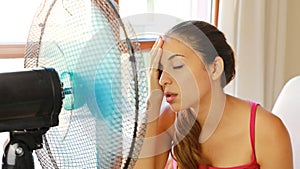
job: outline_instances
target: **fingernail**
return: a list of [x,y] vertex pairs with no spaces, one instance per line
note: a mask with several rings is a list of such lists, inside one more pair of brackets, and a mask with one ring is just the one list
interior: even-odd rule
[[161,37],[159,36],[156,41],[160,41]]
[[159,39],[159,41],[163,41],[162,36],[160,36]]

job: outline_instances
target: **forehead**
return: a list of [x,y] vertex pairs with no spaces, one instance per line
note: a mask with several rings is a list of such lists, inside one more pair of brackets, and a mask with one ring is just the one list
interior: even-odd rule
[[166,38],[164,41],[163,47],[162,47],[164,51],[172,53],[182,54],[186,53],[186,54],[190,53],[189,54],[193,53],[192,49],[190,48],[181,41],[177,39],[171,38]]
[[192,61],[198,60],[202,60],[201,55],[197,52],[195,51],[185,43],[184,42],[174,38],[166,38],[162,47],[163,49],[163,57],[167,57],[171,55],[176,54],[184,55],[185,58]]

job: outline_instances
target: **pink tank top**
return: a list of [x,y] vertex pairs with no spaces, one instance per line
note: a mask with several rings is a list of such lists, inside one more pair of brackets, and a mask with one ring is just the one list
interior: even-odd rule
[[[258,163],[257,162],[255,152],[255,125],[256,109],[258,104],[250,101],[251,107],[250,124],[250,135],[252,151],[252,161],[248,164],[243,165],[239,166],[229,167],[225,168],[221,168],[209,166],[208,165],[207,169],[260,169],[260,167]],[[173,168],[176,169],[177,167],[177,165],[175,160],[173,160]],[[204,169],[206,168],[201,165],[200,164],[199,169]]]

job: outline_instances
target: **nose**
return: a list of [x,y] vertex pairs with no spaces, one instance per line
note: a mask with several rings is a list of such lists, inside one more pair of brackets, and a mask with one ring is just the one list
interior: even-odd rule
[[162,71],[159,81],[159,84],[164,88],[168,83],[168,85],[172,84],[172,80],[170,75],[168,75],[170,74],[164,71]]

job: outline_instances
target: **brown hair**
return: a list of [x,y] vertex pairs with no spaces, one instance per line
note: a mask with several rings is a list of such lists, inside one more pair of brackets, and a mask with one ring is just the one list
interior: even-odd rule
[[[214,26],[208,23],[201,21],[186,21],[177,25],[172,28],[166,33],[166,37],[172,37],[177,39],[183,42],[189,46],[197,53],[200,53],[205,64],[209,64],[213,62],[216,57],[219,56],[223,59],[224,64],[224,68],[223,75],[221,79],[221,83],[222,87],[226,86],[235,76],[235,62],[234,53],[232,49],[226,40],[225,35]],[[174,145],[172,155],[177,162],[179,169],[197,169],[200,164],[205,166],[211,163],[203,157],[201,150],[201,145],[199,142],[199,138],[201,131],[201,127],[199,123],[196,119],[196,115],[189,110],[177,113],[177,117],[175,123],[175,128]]]
[[[209,161],[203,158],[201,154],[201,146],[198,142],[201,131],[201,127],[199,123],[197,122],[196,117],[190,109],[186,109],[188,110],[178,113],[177,112],[177,116],[175,124],[175,129],[176,133],[174,136],[174,145],[173,149],[172,156],[177,162],[178,167],[181,169],[197,169],[199,168],[199,164],[201,164],[205,166],[210,163],[209,162]],[[195,122],[193,123],[190,122]]]

